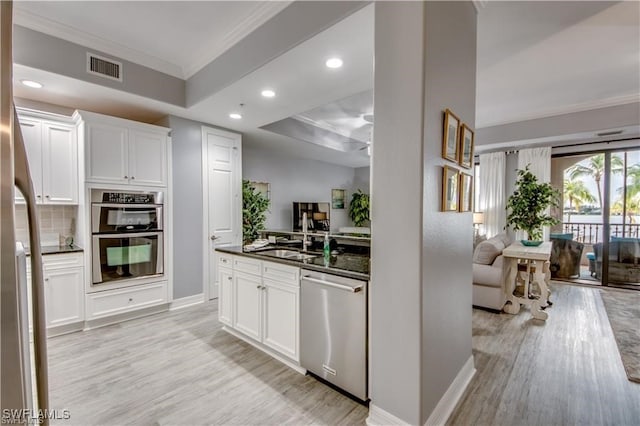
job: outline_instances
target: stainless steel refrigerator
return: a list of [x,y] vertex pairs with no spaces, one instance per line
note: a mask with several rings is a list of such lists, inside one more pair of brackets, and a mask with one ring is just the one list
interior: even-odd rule
[[[0,316],[1,320],[0,341],[1,354],[0,365],[0,397],[2,420],[22,425],[44,414],[41,424],[47,424],[48,394],[46,340],[43,276],[34,194],[23,141],[13,102],[12,85],[12,1],[0,1],[0,279]],[[26,200],[30,238],[32,279],[30,284],[26,279],[26,257],[16,248],[15,229],[15,207],[14,202],[16,190],[20,190]],[[32,303],[33,319],[33,340],[30,344],[28,303]],[[31,298],[27,299],[27,285],[31,285]]]

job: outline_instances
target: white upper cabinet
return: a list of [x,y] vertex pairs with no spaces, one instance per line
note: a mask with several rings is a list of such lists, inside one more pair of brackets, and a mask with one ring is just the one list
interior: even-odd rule
[[132,183],[140,185],[157,185],[162,186],[166,185],[167,161],[167,135],[160,133],[134,130],[130,130],[129,135],[129,177]]
[[168,133],[169,129],[91,113],[79,112],[85,124],[86,168],[86,181],[91,182],[124,184],[144,186],[167,186],[168,154]]
[[86,165],[87,171],[86,180],[99,182],[128,183],[127,166],[127,159],[128,137],[126,128],[98,123],[87,123],[86,128],[86,144],[87,160]]
[[[63,123],[20,115],[19,119],[22,134],[26,149],[30,172],[34,188],[37,204],[78,204],[78,153],[77,136],[75,126],[69,123]],[[17,201],[24,201],[21,196],[17,196]]]

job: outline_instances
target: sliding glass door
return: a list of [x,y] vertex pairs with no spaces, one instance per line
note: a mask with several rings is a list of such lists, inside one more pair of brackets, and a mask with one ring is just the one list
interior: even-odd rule
[[[556,157],[552,161],[552,182],[558,187],[562,187],[563,201],[562,225],[557,227],[553,232],[559,233],[558,238],[568,238],[576,241],[576,250],[582,246],[582,254],[580,258],[579,275],[575,274],[570,278],[586,284],[598,284],[640,289],[640,149],[622,151],[595,152],[584,154]],[[567,256],[563,256],[564,261],[570,261]]]
[[607,261],[603,270],[603,285],[617,286],[636,289],[640,289],[640,237],[639,233],[640,221],[640,150],[629,150],[625,151],[606,153],[606,168],[608,180],[606,187],[606,202],[608,229],[605,225],[605,239],[608,243],[605,252]]

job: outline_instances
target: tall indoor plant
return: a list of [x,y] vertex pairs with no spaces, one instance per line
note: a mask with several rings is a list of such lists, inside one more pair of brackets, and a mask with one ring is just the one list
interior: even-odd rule
[[352,198],[349,209],[349,217],[354,221],[355,226],[359,227],[363,225],[370,220],[369,214],[370,204],[370,198],[369,194],[365,194],[359,188],[357,192],[353,193]]
[[518,170],[518,177],[516,183],[516,189],[507,202],[508,215],[507,218],[507,224],[514,230],[524,230],[527,234],[528,240],[523,240],[523,244],[530,245],[539,245],[542,241],[542,230],[543,226],[549,226],[557,224],[559,221],[545,212],[550,207],[557,207],[559,203],[559,191],[555,190],[549,183],[541,183],[530,171],[528,166],[523,170]]
[[266,218],[266,212],[269,207],[270,201],[266,196],[255,189],[249,180],[243,180],[242,192],[243,196],[243,240],[245,244],[252,242],[259,237],[259,232],[264,229]]

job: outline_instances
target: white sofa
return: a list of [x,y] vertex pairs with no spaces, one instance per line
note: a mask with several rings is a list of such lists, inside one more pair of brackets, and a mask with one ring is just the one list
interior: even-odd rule
[[474,251],[473,262],[473,289],[472,302],[474,306],[497,310],[501,310],[506,302],[506,298],[503,286],[504,279],[503,274],[504,273],[502,252],[511,242],[510,238],[503,232],[487,240],[480,242],[476,247]]

